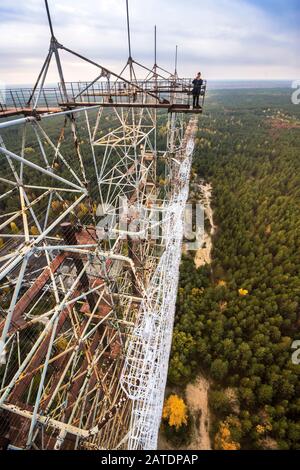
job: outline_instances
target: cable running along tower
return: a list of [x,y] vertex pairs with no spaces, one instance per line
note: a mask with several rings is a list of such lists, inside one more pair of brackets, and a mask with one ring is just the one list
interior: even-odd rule
[[[33,89],[11,89],[0,94],[0,156],[1,164],[0,187],[0,447],[14,449],[155,449],[161,417],[171,343],[183,233],[184,211],[188,195],[190,173],[199,109],[192,110],[190,105],[191,79],[180,79],[177,73],[177,58],[175,73],[170,73],[157,64],[155,27],[155,60],[152,69],[138,62],[132,56],[128,1],[126,5],[129,57],[121,73],[116,73],[59,43],[56,39],[48,5],[45,1],[51,36],[49,51]],[[95,80],[68,83],[65,79],[62,51],[95,68]],[[47,77],[52,61],[56,64],[59,80],[58,87],[47,88]],[[202,106],[205,93],[205,83],[202,92]]]

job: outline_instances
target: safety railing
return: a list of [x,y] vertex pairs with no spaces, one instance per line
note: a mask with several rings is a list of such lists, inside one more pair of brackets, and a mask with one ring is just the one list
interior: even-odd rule
[[59,107],[59,103],[64,99],[60,91],[60,87],[46,88],[34,90],[31,88],[7,89],[0,94],[0,112],[4,113],[24,111],[28,110],[29,111],[36,107],[42,108],[46,111],[50,111],[51,109]]
[[[192,105],[192,79],[180,79],[158,80],[153,79],[146,81],[136,81],[132,83],[128,83],[121,81],[98,81],[93,83],[85,82],[66,82],[66,87],[68,99],[73,102],[93,104],[104,103],[116,104],[135,103],[150,104],[154,102],[161,103],[168,102],[173,104],[188,105]],[[204,103],[204,99],[206,90],[206,81],[204,81],[200,94],[200,105]]]
[[[122,105],[139,104],[144,106],[151,105],[155,105],[167,108],[170,103],[173,107],[184,107],[188,109],[193,104],[192,93],[193,88],[192,79],[181,79],[157,80],[152,78],[152,80],[144,81],[139,80],[132,83],[124,81],[110,81],[110,80],[91,82],[66,82],[63,87],[60,83],[57,87],[38,89],[34,90],[31,88],[19,88],[7,89],[0,94],[0,116],[5,114],[30,111],[36,108],[46,112],[62,106],[87,105]],[[203,108],[206,90],[206,81],[204,81],[200,92],[199,103],[200,107]]]

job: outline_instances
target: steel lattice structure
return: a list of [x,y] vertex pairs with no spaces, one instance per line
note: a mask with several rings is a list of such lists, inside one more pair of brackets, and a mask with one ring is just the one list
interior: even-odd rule
[[[12,90],[0,105],[3,117],[19,115],[23,117],[0,121],[1,196],[0,235],[0,439],[13,447],[25,449],[155,449],[160,423],[172,334],[184,221],[184,208],[188,197],[189,179],[197,122],[196,116],[187,122],[184,113],[191,112],[189,102],[190,80],[180,80],[176,74],[169,74],[155,64],[152,70],[132,60],[129,34],[129,59],[120,76],[91,61],[101,71],[93,82],[66,83],[58,50],[64,47],[55,39],[47,2],[46,3],[51,33],[50,49],[36,84],[32,90]],[[55,58],[60,79],[59,87],[51,91],[44,86],[52,54]],[[145,80],[136,80],[136,66],[148,71]],[[89,60],[71,51],[82,60]]]

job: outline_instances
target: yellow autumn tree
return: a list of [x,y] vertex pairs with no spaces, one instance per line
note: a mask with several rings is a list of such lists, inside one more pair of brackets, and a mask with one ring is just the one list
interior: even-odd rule
[[39,232],[36,226],[32,226],[30,229],[30,231],[31,235],[35,236],[39,235]]
[[160,177],[159,184],[161,186],[166,186],[167,181],[165,179],[161,178]]
[[10,225],[11,230],[13,234],[18,234],[19,232],[19,230],[15,222],[11,222]]
[[241,288],[240,290],[239,288],[239,294],[240,296],[244,296],[248,295],[249,291],[245,289]]
[[228,417],[227,419],[219,424],[219,429],[215,437],[215,448],[218,450],[240,450],[240,444],[233,439],[232,434],[232,429],[230,429],[234,427],[240,430],[240,423],[236,418],[232,417]]
[[183,399],[178,396],[174,394],[168,397],[165,401],[163,411],[163,419],[168,420],[169,426],[174,427],[178,430],[182,426],[187,424],[187,407]]
[[61,202],[59,201],[52,201],[51,206],[51,207],[54,212],[58,212],[60,210],[61,206]]
[[262,424],[258,424],[256,427],[256,432],[261,435],[265,434],[270,431],[272,431],[272,425],[269,423],[266,423]]
[[32,147],[28,147],[24,149],[24,153],[27,154],[29,154],[34,153],[34,149]]
[[66,350],[68,345],[68,341],[66,337],[62,336],[56,341],[56,346],[59,352],[62,352]]
[[80,205],[79,203],[79,207],[78,214],[77,214],[79,218],[83,218],[89,211],[89,207],[82,203]]
[[203,294],[203,289],[195,288],[193,288],[191,292],[193,296],[196,296],[201,294],[202,292]]

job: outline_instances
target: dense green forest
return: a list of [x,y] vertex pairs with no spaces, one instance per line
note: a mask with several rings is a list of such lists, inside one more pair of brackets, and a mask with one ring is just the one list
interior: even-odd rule
[[[199,176],[212,184],[214,217],[217,231],[213,239],[213,265],[195,269],[193,251],[183,258],[168,382],[182,387],[200,372],[206,375],[212,382],[209,399],[213,422],[211,433],[215,447],[219,449],[220,433],[226,425],[238,448],[247,449],[263,448],[300,449],[300,366],[291,364],[292,342],[300,337],[300,158],[300,106],[291,104],[291,90],[228,90],[211,92],[207,101],[205,113],[201,119],[194,164],[194,170]],[[234,399],[224,392],[232,388]]]

